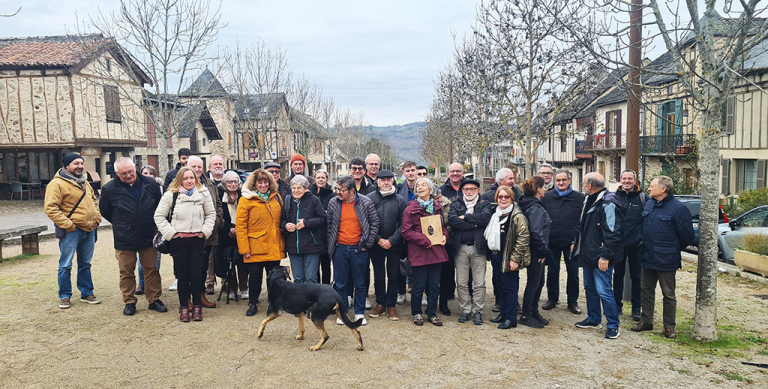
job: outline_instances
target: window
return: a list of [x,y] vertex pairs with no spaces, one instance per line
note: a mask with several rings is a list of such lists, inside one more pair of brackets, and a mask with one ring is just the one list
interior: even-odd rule
[[560,152],[566,152],[567,146],[566,125],[562,124],[560,130]]
[[668,161],[664,160],[661,165],[661,171],[662,175],[670,176],[673,175],[673,170],[671,166]]
[[106,59],[105,62],[106,70],[109,72],[111,72],[112,68],[111,70],[111,61],[108,59]]
[[622,112],[620,109],[607,112],[606,113],[605,134],[606,138],[605,145],[608,147],[621,147],[621,130],[622,116]]
[[168,170],[171,170],[175,168],[174,155],[172,154],[168,154]]
[[657,105],[657,114],[656,123],[657,131],[656,135],[661,136],[682,135],[682,100],[673,100],[664,104]]
[[759,209],[752,212],[747,213],[741,220],[741,227],[768,227],[768,209]]
[[736,188],[737,192],[753,189],[757,188],[757,160],[736,160]]
[[735,97],[732,96],[727,98],[726,102],[722,108],[721,131],[728,135],[734,134],[735,112]]
[[141,169],[143,166],[143,156],[138,154],[134,156],[134,160],[135,166],[139,169]]
[[147,147],[157,147],[157,138],[156,129],[153,122],[151,117],[146,113],[146,119],[147,141]]
[[115,86],[104,85],[104,98],[106,117],[107,122],[121,123],[121,116],[119,94],[118,88]]

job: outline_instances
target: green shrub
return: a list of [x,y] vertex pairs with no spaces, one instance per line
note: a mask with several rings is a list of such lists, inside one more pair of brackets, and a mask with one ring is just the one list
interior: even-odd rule
[[749,234],[745,234],[740,242],[739,247],[742,250],[747,251],[758,254],[768,256],[768,237],[765,235],[757,233],[751,233]]
[[741,192],[737,200],[737,205],[733,217],[736,217],[756,207],[764,205],[768,205],[768,188],[759,188],[757,189],[753,189]]

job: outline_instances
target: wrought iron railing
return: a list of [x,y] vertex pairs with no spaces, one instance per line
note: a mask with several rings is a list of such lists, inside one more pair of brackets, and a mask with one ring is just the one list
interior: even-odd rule
[[621,137],[614,134],[611,134],[602,136],[598,135],[588,135],[584,141],[584,149],[587,150],[606,149],[610,149],[623,148],[621,141]]
[[695,145],[696,141],[696,134],[679,134],[677,135],[667,135],[641,136],[639,140],[640,142],[639,148],[642,154],[689,154]]

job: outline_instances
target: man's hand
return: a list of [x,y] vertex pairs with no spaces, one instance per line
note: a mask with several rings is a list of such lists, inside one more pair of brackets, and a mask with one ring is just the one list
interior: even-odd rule
[[389,249],[393,246],[392,245],[390,241],[386,239],[380,238],[378,242],[378,244],[381,248],[385,249]]
[[601,258],[600,258],[598,262],[598,266],[601,271],[607,271],[609,265],[609,261],[605,259]]
[[96,221],[93,225],[93,228],[96,229],[99,225],[98,221],[97,223]]
[[290,223],[286,223],[285,227],[288,232],[294,232],[296,229],[296,224]]
[[519,265],[517,262],[511,261],[510,262],[510,270],[512,271],[516,271],[518,269]]
[[297,224],[295,226],[297,230],[300,230],[304,228],[305,227],[303,219],[299,219]]
[[570,247],[570,252],[572,255],[575,246],[573,243]]
[[541,258],[537,261],[540,263],[545,263],[546,259],[547,258]]

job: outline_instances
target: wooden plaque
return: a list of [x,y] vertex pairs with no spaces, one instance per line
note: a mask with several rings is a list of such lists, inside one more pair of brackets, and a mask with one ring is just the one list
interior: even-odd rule
[[442,221],[441,215],[432,215],[423,217],[419,220],[421,221],[422,233],[427,236],[433,245],[441,244],[443,242]]

